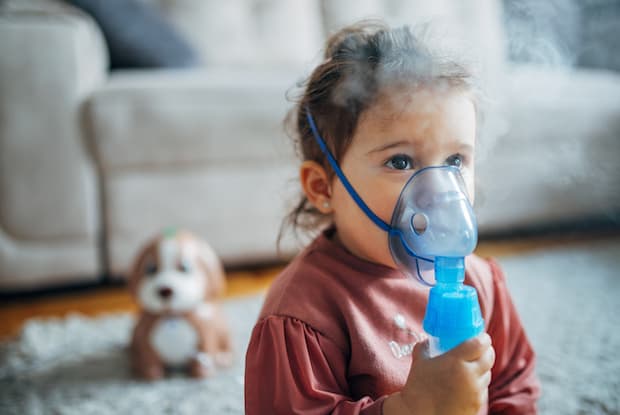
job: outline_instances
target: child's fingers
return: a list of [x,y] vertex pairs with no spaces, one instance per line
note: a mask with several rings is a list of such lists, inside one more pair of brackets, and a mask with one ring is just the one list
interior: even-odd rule
[[421,360],[427,359],[431,357],[429,340],[427,338],[415,344],[412,354],[412,361]]
[[478,360],[491,345],[491,338],[487,333],[483,333],[478,336],[468,340],[464,342],[452,350],[454,354],[467,361],[474,361]]
[[[490,383],[487,383],[486,385],[480,388],[479,401],[479,403],[481,406],[488,402],[488,384]],[[489,382],[490,382],[490,376],[489,378]]]
[[493,347],[489,346],[484,352],[480,358],[477,362],[479,369],[479,373],[483,373],[491,370],[494,364],[496,355]]
[[487,389],[491,382],[491,376],[492,376],[490,371],[487,371],[479,378],[478,383],[480,390]]

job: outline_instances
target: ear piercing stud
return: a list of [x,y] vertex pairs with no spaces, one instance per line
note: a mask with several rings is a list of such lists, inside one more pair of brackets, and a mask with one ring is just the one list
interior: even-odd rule
[[323,208],[327,209],[331,206],[330,205],[329,201],[324,201],[322,205],[323,207]]

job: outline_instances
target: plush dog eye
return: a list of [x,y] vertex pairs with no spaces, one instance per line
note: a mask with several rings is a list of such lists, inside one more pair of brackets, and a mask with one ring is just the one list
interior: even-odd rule
[[179,264],[178,266],[178,270],[181,272],[187,273],[191,272],[191,266],[190,262],[186,260],[182,260]]
[[152,262],[151,262],[147,264],[145,268],[145,273],[148,275],[152,275],[156,273],[157,273],[158,269],[157,264]]

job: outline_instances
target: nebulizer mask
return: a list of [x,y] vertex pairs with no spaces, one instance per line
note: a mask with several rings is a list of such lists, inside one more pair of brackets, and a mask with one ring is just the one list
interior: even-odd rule
[[401,270],[431,288],[423,326],[429,336],[432,355],[444,353],[464,341],[481,333],[484,327],[476,291],[473,287],[462,284],[465,277],[465,257],[474,251],[477,241],[477,224],[459,169],[453,166],[432,166],[421,169],[412,175],[403,188],[396,205],[389,225],[376,215],[363,201],[349,182],[318,132],[310,111],[306,107],[306,116],[314,137],[339,179],[360,208],[375,224],[387,233],[391,255]]

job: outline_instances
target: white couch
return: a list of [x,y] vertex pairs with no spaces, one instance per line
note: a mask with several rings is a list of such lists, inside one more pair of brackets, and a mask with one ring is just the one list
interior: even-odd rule
[[396,0],[333,1],[327,0],[238,0],[227,2],[211,0],[150,0],[192,41],[206,62],[203,68],[188,70],[159,70],[107,71],[107,51],[100,30],[91,18],[73,8],[48,0],[17,0],[0,2],[0,228],[0,292],[31,290],[78,282],[95,282],[107,275],[122,275],[139,245],[152,234],[167,226],[187,227],[210,241],[227,266],[268,262],[290,257],[298,247],[290,240],[285,241],[281,257],[274,245],[280,222],[295,196],[296,159],[281,123],[290,105],[285,95],[316,63],[324,37],[337,27],[361,17],[381,16],[393,23],[423,21],[440,16],[439,21],[476,50],[486,86],[492,93],[486,132],[481,139],[477,207],[482,235],[589,218],[616,218],[620,208],[620,173],[617,160],[620,150],[620,74],[610,72],[514,66],[506,63],[500,5],[492,0],[469,3],[447,0],[436,2]]

